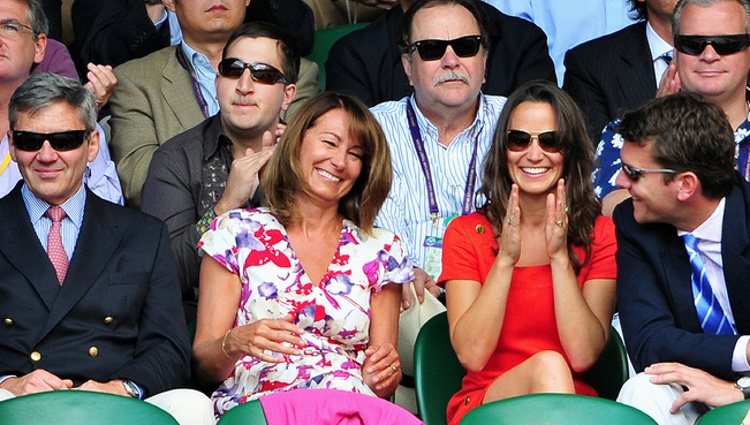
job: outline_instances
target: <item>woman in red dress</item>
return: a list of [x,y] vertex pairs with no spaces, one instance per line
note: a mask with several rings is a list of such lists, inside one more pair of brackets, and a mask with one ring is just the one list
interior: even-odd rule
[[461,363],[468,371],[460,390],[449,402],[447,412],[448,424],[457,424],[466,412],[481,404],[518,395],[542,392],[596,394],[593,388],[581,380],[581,374],[594,364],[607,341],[614,304],[616,271],[615,257],[616,245],[613,222],[602,214],[591,185],[593,150],[580,112],[570,97],[552,83],[537,81],[520,86],[509,98],[499,120],[493,144],[485,164],[483,185],[480,191],[486,202],[474,213],[451,221],[444,238],[443,273],[439,279],[446,289],[451,342]]

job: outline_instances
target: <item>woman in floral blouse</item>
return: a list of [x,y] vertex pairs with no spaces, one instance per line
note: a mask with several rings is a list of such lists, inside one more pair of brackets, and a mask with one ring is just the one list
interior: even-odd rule
[[365,106],[351,97],[326,92],[310,100],[290,124],[260,179],[266,208],[234,210],[217,217],[198,245],[205,253],[201,269],[197,329],[193,351],[199,375],[207,381],[224,381],[211,397],[218,416],[236,405],[267,394],[301,388],[327,388],[387,397],[394,393],[401,376],[396,344],[401,284],[413,280],[412,267],[404,253],[400,239],[392,233],[372,226],[375,217],[390,188],[392,172],[384,134]]

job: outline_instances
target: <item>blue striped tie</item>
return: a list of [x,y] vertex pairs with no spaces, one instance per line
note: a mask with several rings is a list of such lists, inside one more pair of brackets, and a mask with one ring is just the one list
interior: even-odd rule
[[683,237],[688,254],[692,270],[692,274],[691,278],[694,303],[701,326],[706,334],[725,335],[735,335],[736,331],[727,318],[712,291],[697,244],[697,239],[692,235],[686,233]]

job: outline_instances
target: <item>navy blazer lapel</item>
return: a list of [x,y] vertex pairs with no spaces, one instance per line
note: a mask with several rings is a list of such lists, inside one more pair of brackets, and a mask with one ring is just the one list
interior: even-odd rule
[[627,99],[627,103],[633,105],[640,105],[654,97],[656,92],[655,76],[650,48],[647,41],[645,23],[641,25],[635,26],[631,35],[634,42],[626,44],[621,56],[623,63],[619,70],[617,78],[619,86],[625,99]]
[[667,289],[669,292],[671,307],[676,320],[678,321],[677,326],[694,332],[702,331],[694,305],[691,277],[692,271],[686,249],[683,240],[676,233],[673,226],[669,226],[673,235],[664,241],[664,247],[661,252],[661,257]]
[[83,221],[72,259],[66,277],[59,294],[41,334],[42,337],[53,328],[76,304],[96,281],[109,262],[122,237],[122,230],[110,213],[107,202],[100,199],[87,189],[87,197]]
[[60,289],[54,269],[34,230],[27,212],[21,193],[22,181],[1,201],[0,209],[0,254],[6,257],[10,264],[26,277],[48,309],[51,309]]
[[739,334],[750,334],[750,239],[748,235],[748,197],[750,193],[750,186],[743,182],[741,187],[735,187],[727,198],[725,207],[722,236],[722,253],[723,269],[727,287],[727,291],[732,311]]

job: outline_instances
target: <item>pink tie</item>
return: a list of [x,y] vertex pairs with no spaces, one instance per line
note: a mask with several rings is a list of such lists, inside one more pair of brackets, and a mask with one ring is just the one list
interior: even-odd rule
[[62,286],[68,267],[68,258],[62,242],[61,229],[61,222],[66,216],[65,210],[58,206],[52,206],[46,211],[46,216],[52,220],[52,225],[48,235],[47,248],[47,252],[51,262],[56,272],[59,283]]

